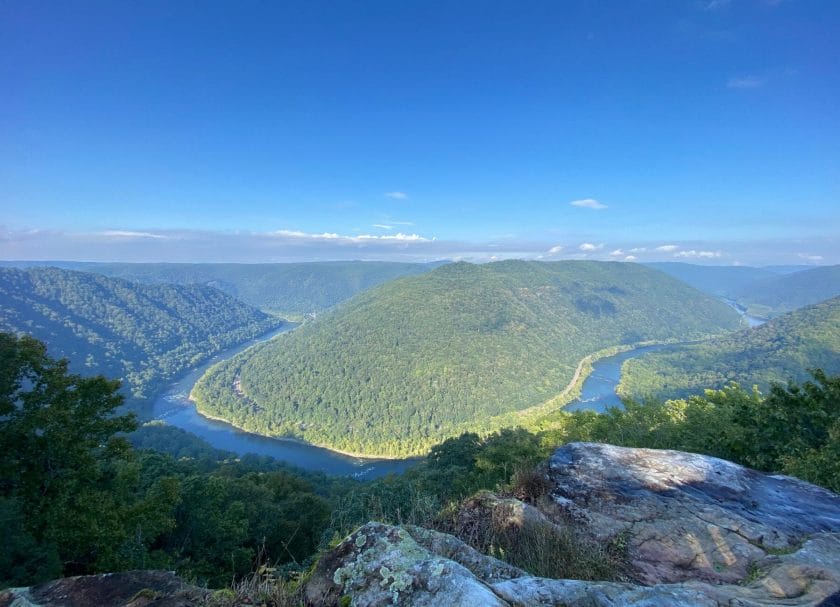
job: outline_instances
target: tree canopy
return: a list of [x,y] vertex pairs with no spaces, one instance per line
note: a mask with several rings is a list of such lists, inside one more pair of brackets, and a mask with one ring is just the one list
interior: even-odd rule
[[365,292],[296,331],[216,366],[198,383],[194,391],[200,410],[261,434],[299,437],[327,447],[365,454],[395,456],[423,453],[435,443],[469,430],[489,432],[510,424],[508,414],[538,405],[561,394],[573,378],[581,359],[603,349],[652,340],[683,340],[740,328],[740,318],[730,307],[666,275],[637,264],[574,261],[550,263],[509,261],[480,265],[452,263],[422,275],[401,278]]

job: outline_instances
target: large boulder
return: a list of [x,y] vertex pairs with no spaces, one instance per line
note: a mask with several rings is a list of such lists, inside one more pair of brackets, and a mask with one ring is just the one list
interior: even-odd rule
[[620,536],[626,541],[630,564],[640,582],[650,584],[691,580],[702,580],[714,583],[736,583],[747,579],[767,556],[795,551],[808,536],[820,532],[840,532],[840,496],[795,478],[764,474],[718,458],[669,450],[636,449],[589,443],[573,443],[556,450],[547,464],[553,502],[563,510],[569,519],[602,540]]
[[568,529],[597,544],[623,546],[626,569],[621,570],[622,581],[559,579],[534,576],[501,561],[485,556],[454,536],[416,527],[395,527],[377,523],[367,524],[321,558],[306,589],[308,605],[454,605],[617,606],[697,605],[701,606],[840,605],[840,496],[792,478],[764,474],[715,458],[673,451],[621,448],[597,444],[575,443],[556,450],[545,468],[549,492],[533,506],[484,492],[466,502],[454,521],[458,532],[469,542],[483,536],[484,517],[498,529]]

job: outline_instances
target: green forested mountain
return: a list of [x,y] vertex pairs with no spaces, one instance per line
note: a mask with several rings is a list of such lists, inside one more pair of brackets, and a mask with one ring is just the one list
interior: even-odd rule
[[720,388],[733,381],[745,386],[757,385],[764,390],[771,382],[800,381],[809,378],[808,369],[821,368],[831,375],[840,372],[840,296],[829,300],[791,312],[757,327],[676,350],[655,352],[627,361],[622,370],[621,393],[630,397],[661,399],[682,396],[708,388]]
[[73,370],[85,374],[103,374],[124,379],[133,397],[144,398],[152,395],[162,382],[206,357],[237,343],[263,333],[281,322],[216,289],[204,286],[154,285],[137,284],[96,274],[49,268],[9,269],[0,269],[0,331],[32,335],[47,343],[52,355],[71,358]]
[[765,318],[773,318],[790,311],[840,295],[840,265],[823,266],[798,272],[767,278],[756,282],[734,292],[732,297],[746,308],[749,314]]
[[293,316],[297,316],[325,310],[363,290],[401,276],[423,273],[441,264],[422,264],[389,262],[338,261],[328,262],[259,264],[219,263],[184,264],[180,263],[96,263],[62,262],[59,267],[88,271],[142,283],[202,284],[212,286],[255,307]]
[[779,273],[770,268],[763,268],[743,266],[706,266],[677,262],[651,262],[643,265],[654,268],[682,281],[703,292],[717,296],[730,297],[734,293],[748,287],[756,281],[778,277]]
[[482,265],[450,264],[419,276],[402,278],[369,290],[290,334],[215,367],[198,383],[194,394],[202,411],[250,430],[270,435],[289,435],[342,450],[383,455],[401,455],[422,452],[432,443],[467,429],[492,428],[504,423],[494,418],[537,405],[561,393],[573,378],[581,358],[605,348],[651,340],[682,340],[740,328],[739,318],[729,307],[662,273],[634,264],[576,261],[550,263],[511,261]]

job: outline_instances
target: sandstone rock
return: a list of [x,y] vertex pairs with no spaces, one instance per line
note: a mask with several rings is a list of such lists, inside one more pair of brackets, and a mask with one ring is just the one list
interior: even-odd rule
[[626,539],[631,564],[640,582],[648,584],[689,580],[701,580],[716,583],[737,583],[747,578],[754,566],[770,553],[795,550],[808,535],[824,531],[840,532],[840,496],[791,477],[766,475],[717,458],[674,451],[624,448],[601,444],[573,443],[558,449],[549,460],[548,475],[554,487],[551,494],[555,502],[574,520],[602,539],[623,535]]
[[349,600],[352,605],[464,605],[650,607],[665,605],[755,607],[773,605],[840,605],[840,496],[793,478],[767,475],[715,458],[672,451],[620,448],[596,444],[576,443],[558,449],[550,459],[547,474],[552,484],[550,509],[539,510],[516,500],[482,492],[466,502],[458,516],[457,527],[467,532],[483,523],[480,517],[490,517],[499,528],[549,524],[573,527],[576,533],[589,533],[596,541],[607,542],[620,538],[626,545],[631,574],[640,583],[540,578],[483,555],[453,536],[416,527],[399,528],[377,523],[368,523],[321,559],[306,591],[308,605],[333,605]]
[[756,571],[754,580],[746,585],[716,585],[697,581],[647,586],[629,583],[549,579],[530,576],[515,568],[477,553],[454,537],[415,527],[400,528],[378,523],[369,523],[350,536],[320,561],[306,591],[307,604],[313,606],[342,604],[342,598],[357,607],[393,605],[469,607],[473,606],[584,607],[654,607],[663,606],[712,607],[735,606],[745,607],[829,605],[840,590],[840,533],[819,533],[794,553],[768,557]]
[[342,596],[350,596],[353,605],[379,606],[392,604],[417,606],[466,605],[497,607],[508,605],[466,566],[453,559],[458,558],[475,569],[490,576],[523,575],[521,571],[479,554],[454,538],[437,537],[434,531],[413,529],[427,546],[442,548],[447,558],[432,552],[413,537],[409,528],[399,528],[377,523],[368,523],[347,538],[337,547],[321,559],[306,589],[305,598],[309,606],[339,604]]
[[205,603],[209,593],[205,590],[187,584],[173,573],[162,571],[130,571],[128,572],[64,578],[30,587],[8,589],[0,592],[0,607],[144,607],[148,606],[163,607],[186,607]]

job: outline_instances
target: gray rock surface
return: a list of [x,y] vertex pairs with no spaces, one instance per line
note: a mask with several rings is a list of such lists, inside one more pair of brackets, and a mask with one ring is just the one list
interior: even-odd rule
[[621,448],[598,444],[576,443],[558,449],[548,461],[547,473],[552,489],[542,512],[517,500],[480,495],[466,512],[504,513],[503,524],[551,523],[587,531],[596,541],[609,542],[620,536],[627,547],[628,570],[637,583],[548,579],[534,576],[478,552],[453,536],[416,527],[396,527],[369,522],[321,559],[306,590],[308,605],[337,604],[349,601],[354,605],[426,605],[643,606],[678,605],[755,607],[773,605],[840,605],[840,496],[792,478],[762,474],[719,459],[679,452]]
[[767,475],[718,458],[667,450],[635,449],[588,443],[572,443],[557,450],[549,460],[548,475],[553,486],[551,496],[573,522],[584,526],[602,540],[622,533],[626,538],[631,565],[640,581],[647,584],[696,580],[718,583],[736,583],[746,579],[757,564],[769,554],[794,551],[808,535],[820,532],[840,532],[840,496],[791,477]]

